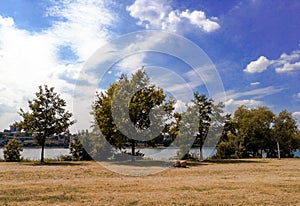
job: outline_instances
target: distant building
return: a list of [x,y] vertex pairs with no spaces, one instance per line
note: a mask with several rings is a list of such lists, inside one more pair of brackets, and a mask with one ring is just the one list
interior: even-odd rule
[[10,126],[10,132],[14,132],[18,131],[16,126]]

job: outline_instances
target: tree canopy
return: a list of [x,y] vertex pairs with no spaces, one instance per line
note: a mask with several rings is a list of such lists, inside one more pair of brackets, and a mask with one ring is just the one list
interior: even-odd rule
[[127,75],[122,75],[119,80],[109,86],[109,88],[104,92],[98,93],[95,101],[93,104],[93,113],[96,124],[109,143],[119,149],[123,148],[125,143],[130,142],[132,150],[130,154],[135,155],[135,147],[138,141],[151,144],[155,138],[159,138],[162,132],[167,132],[167,129],[170,128],[171,121],[174,101],[171,99],[167,99],[162,89],[150,83],[150,79],[144,69],[141,69],[132,74],[130,79]]
[[33,134],[37,143],[42,146],[41,155],[41,163],[45,162],[44,161],[44,148],[46,139],[52,135],[56,135],[68,132],[68,128],[75,122],[71,120],[72,114],[65,109],[67,103],[60,97],[58,93],[54,92],[54,87],[49,88],[46,84],[45,87],[39,86],[39,90],[36,94],[36,98],[28,101],[29,111],[25,111],[21,108],[19,113],[23,120],[15,123],[18,128],[25,131],[30,134]]
[[245,106],[240,106],[235,112],[233,117],[224,128],[228,128],[224,134],[226,138],[221,138],[220,144],[218,146],[218,155],[223,158],[236,157],[262,157],[264,152],[269,157],[278,157],[282,156],[287,157],[292,157],[295,150],[299,148],[300,145],[299,132],[296,121],[292,116],[292,114],[283,109],[277,116],[267,107],[259,107],[250,109]]

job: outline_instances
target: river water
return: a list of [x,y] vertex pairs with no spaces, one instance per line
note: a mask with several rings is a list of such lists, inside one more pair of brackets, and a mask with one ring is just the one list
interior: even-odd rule
[[[140,150],[139,151],[145,154],[145,157],[148,157],[155,160],[164,159],[168,159],[172,157],[176,156],[178,149],[172,148],[140,148],[142,149],[137,148],[136,151]],[[69,155],[69,149],[67,148],[45,148],[45,158],[49,158],[54,159],[58,158],[62,155]],[[24,148],[22,153],[21,154],[22,157],[26,159],[34,160],[38,160],[40,159],[41,149],[39,148]],[[204,157],[208,157],[213,155],[216,151],[212,148],[207,148],[203,150]],[[190,152],[198,157],[199,155],[199,148],[192,148]],[[0,148],[0,159],[4,159],[3,154],[3,148]],[[298,150],[294,153],[295,157],[300,157],[300,150]],[[131,149],[127,149],[128,152]]]
[[[168,159],[172,157],[176,156],[178,149],[172,148],[136,148],[136,151],[140,151],[141,153],[145,154],[145,157],[148,157],[155,160]],[[68,148],[45,148],[45,153],[44,157],[54,159],[58,158],[62,155],[70,155],[69,150]],[[23,153],[22,151],[21,156],[25,159],[36,160],[40,159],[41,149],[39,148],[23,148]],[[204,152],[204,157],[210,156],[215,153],[215,150],[211,149],[204,149],[203,154]],[[192,148],[190,152],[196,155],[199,155],[199,149],[197,148]],[[4,159],[3,154],[3,148],[0,148],[0,159]],[[127,151],[129,152],[131,151],[128,147]]]
[[[69,155],[69,149],[67,148],[45,148],[45,153],[44,157],[54,159],[59,157],[62,155]],[[40,148],[23,148],[23,153],[22,151],[21,156],[25,159],[36,160],[40,160],[41,150]],[[3,154],[3,148],[0,148],[0,159],[4,159]]]

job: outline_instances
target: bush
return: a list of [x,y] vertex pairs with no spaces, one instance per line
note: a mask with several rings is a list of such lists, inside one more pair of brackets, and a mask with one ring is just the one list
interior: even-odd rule
[[83,146],[80,140],[76,137],[75,137],[70,145],[69,150],[70,148],[70,152],[72,156],[72,160],[78,161],[83,160],[92,160],[91,156],[89,155]]
[[236,149],[235,145],[233,144],[235,143],[229,142],[220,142],[218,145],[217,149],[217,153],[216,156],[222,159],[225,159],[232,158],[235,153]]
[[23,147],[21,143],[18,140],[14,139],[13,140],[9,140],[7,144],[5,145],[3,149],[4,157],[5,161],[10,162],[19,162],[21,159],[21,151],[23,151]]
[[72,161],[73,159],[71,155],[61,155],[59,158],[60,161]]
[[130,153],[132,152],[122,151],[121,152],[121,153],[114,154],[114,160],[120,161],[131,160],[133,159],[133,156],[135,161],[136,160],[142,160],[144,155],[143,153],[142,153],[138,150],[135,154],[134,156]]

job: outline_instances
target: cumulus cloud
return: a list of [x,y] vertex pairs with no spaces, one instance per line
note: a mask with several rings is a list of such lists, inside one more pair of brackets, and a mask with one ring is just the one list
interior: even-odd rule
[[290,54],[282,53],[278,59],[270,60],[263,56],[260,56],[257,60],[253,61],[250,62],[243,71],[249,73],[260,73],[264,71],[270,66],[274,67],[276,72],[279,73],[283,73],[292,72],[300,69],[300,50],[296,50],[298,51],[294,51]]
[[[75,84],[77,78],[85,60],[91,56],[100,46],[106,43],[109,34],[107,27],[113,24],[114,19],[110,11],[108,11],[102,1],[65,1],[53,1],[53,5],[49,7],[45,15],[57,17],[51,26],[39,32],[30,32],[24,29],[19,29],[13,18],[0,16],[0,70],[1,74],[0,79],[0,128],[5,128],[15,120],[19,119],[17,112],[20,107],[27,108],[27,100],[32,99],[39,85],[47,84],[56,88],[56,89],[67,102],[68,110],[72,111],[72,103],[73,99],[72,94]],[[68,61],[60,59],[59,54],[61,47],[68,47],[76,58]],[[88,128],[90,125],[81,125],[80,128]],[[86,111],[89,113],[90,108]],[[6,108],[4,112],[2,108]]]
[[186,11],[174,10],[172,7],[172,2],[167,0],[154,0],[150,1],[144,0],[136,0],[133,4],[127,7],[127,10],[132,17],[139,19],[137,24],[143,26],[148,29],[161,29],[176,32],[184,30],[188,27],[194,27],[200,30],[209,33],[221,28],[216,17],[207,18],[205,12],[197,10],[191,11],[187,9]]
[[300,111],[295,111],[297,112],[293,112],[292,115],[294,117],[297,119],[298,129],[300,126]]
[[253,61],[250,62],[244,70],[244,72],[251,73],[260,73],[266,70],[269,65],[270,65],[270,61],[265,57],[264,56],[260,56],[257,60]]
[[277,73],[281,73],[290,72],[295,70],[300,69],[300,62],[292,63],[292,64],[288,62],[284,64],[283,65],[282,67],[278,67],[275,69]]

